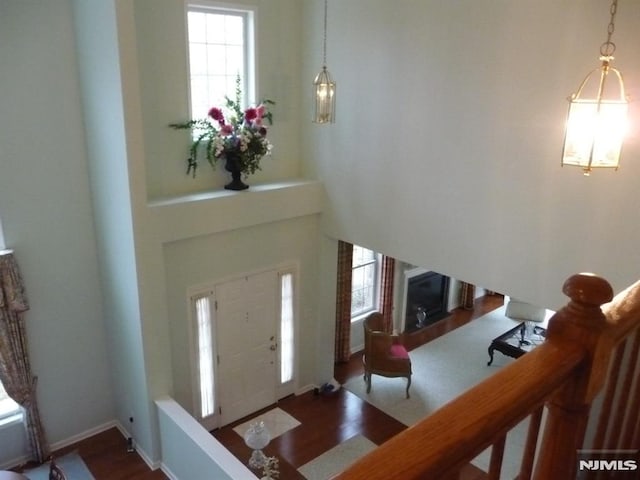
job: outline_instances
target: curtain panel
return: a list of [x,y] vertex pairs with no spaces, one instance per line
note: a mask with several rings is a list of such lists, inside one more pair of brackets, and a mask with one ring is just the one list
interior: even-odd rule
[[461,295],[460,302],[463,309],[470,310],[474,309],[475,289],[475,285],[465,282],[461,282],[460,297]]
[[336,323],[335,346],[335,359],[335,363],[348,362],[350,358],[350,340],[351,318],[352,267],[353,251],[353,245],[347,242],[339,241],[338,246],[337,277],[336,300]]
[[383,256],[382,261],[380,292],[380,311],[383,316],[384,320],[385,331],[391,332],[393,329],[393,300],[394,285],[395,263],[395,259],[387,256]]
[[24,314],[29,308],[24,286],[15,257],[11,250],[2,250],[0,254],[0,379],[8,395],[25,410],[26,427],[32,459],[42,463],[49,457],[50,451],[39,413],[36,396],[37,377],[32,374],[28,354],[28,348],[24,318]]

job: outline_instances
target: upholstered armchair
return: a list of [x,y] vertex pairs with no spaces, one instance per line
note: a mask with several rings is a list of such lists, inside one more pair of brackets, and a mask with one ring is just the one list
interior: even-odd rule
[[387,377],[407,377],[406,395],[408,399],[412,372],[410,358],[407,351],[397,335],[393,335],[384,325],[384,319],[381,313],[375,311],[364,320],[365,349],[363,358],[364,370],[364,379],[367,385],[367,393],[371,392],[371,375],[375,374]]

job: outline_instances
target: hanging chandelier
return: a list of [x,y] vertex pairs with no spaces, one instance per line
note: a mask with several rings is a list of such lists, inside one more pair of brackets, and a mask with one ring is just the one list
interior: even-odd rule
[[314,88],[313,96],[314,104],[314,113],[313,122],[321,124],[335,123],[335,96],[336,84],[331,78],[326,66],[327,21],[327,0],[324,0],[324,19],[323,42],[323,66],[321,72],[316,76],[313,84]]
[[563,152],[561,165],[579,166],[587,177],[594,168],[618,168],[623,141],[627,128],[627,114],[629,100],[625,93],[625,88],[621,73],[611,66],[616,46],[611,40],[615,27],[614,22],[617,9],[618,0],[613,0],[610,9],[610,20],[607,31],[607,38],[600,48],[600,56],[601,66],[588,74],[575,93],[568,98],[570,103],[567,118]]

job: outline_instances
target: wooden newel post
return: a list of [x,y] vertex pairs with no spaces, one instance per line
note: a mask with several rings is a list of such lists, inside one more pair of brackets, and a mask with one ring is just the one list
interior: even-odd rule
[[582,445],[591,403],[605,381],[610,350],[605,343],[602,333],[606,326],[606,320],[599,306],[613,299],[613,290],[606,280],[591,274],[578,274],[568,278],[563,287],[563,291],[570,299],[569,303],[551,318],[547,332],[547,341],[561,349],[583,348],[585,352],[585,359],[578,372],[554,394],[547,404],[548,415],[542,444],[535,470],[534,480],[567,479],[575,479],[577,464],[577,451]]

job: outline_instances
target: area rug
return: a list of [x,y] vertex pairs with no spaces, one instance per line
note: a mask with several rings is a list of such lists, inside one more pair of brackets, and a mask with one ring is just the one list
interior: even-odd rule
[[356,435],[327,451],[301,467],[297,470],[308,480],[326,480],[343,471],[357,460],[376,448],[376,444],[365,437],[361,435]]
[[[492,366],[486,366],[489,359],[487,350],[492,339],[522,322],[505,317],[505,307],[503,306],[475,320],[410,352],[413,373],[409,399],[405,398],[406,380],[401,378],[389,378],[373,375],[371,392],[367,395],[365,383],[361,376],[352,379],[344,385],[346,389],[408,426],[413,425],[426,416],[491,375],[503,366],[514,360],[495,351]],[[503,478],[515,478],[518,472],[519,456],[525,442],[528,421],[524,421],[508,434],[503,465]],[[489,461],[489,453],[485,452],[472,462],[487,472]]]
[[277,437],[287,431],[300,425],[300,422],[292,416],[279,408],[275,408],[265,413],[252,418],[248,421],[241,424],[232,429],[243,438],[246,431],[252,423],[263,421],[270,434],[272,439]]
[[[72,453],[56,458],[56,462],[63,470],[68,480],[95,480],[95,479],[80,456],[77,452],[72,452]],[[25,472],[23,473],[31,480],[48,480],[49,470],[49,464],[44,464],[39,467]]]

